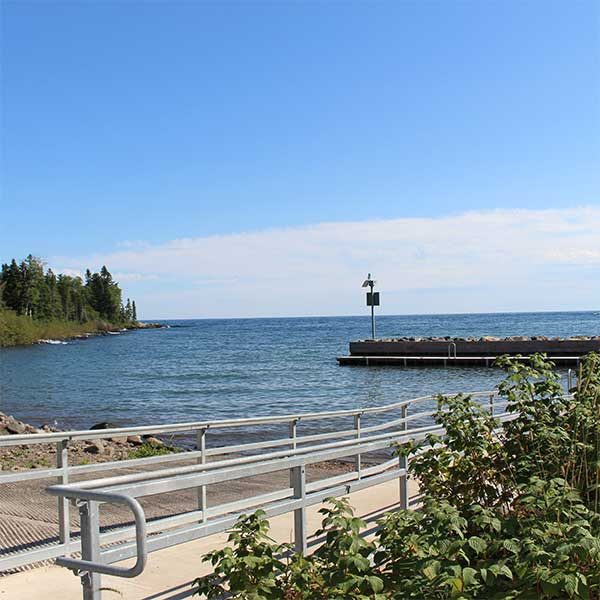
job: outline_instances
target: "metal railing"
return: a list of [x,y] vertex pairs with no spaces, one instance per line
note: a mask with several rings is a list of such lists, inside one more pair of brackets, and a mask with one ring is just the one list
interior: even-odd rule
[[[0,572],[56,557],[58,563],[81,573],[85,599],[99,599],[100,573],[132,577],[143,571],[148,552],[226,530],[234,524],[242,510],[263,507],[269,517],[290,512],[294,513],[296,550],[306,550],[305,508],[327,497],[344,494],[399,478],[400,506],[408,507],[407,465],[405,458],[388,458],[367,467],[363,463],[364,454],[381,453],[395,444],[443,430],[433,424],[409,427],[411,423],[423,424],[435,414],[437,396],[426,396],[385,406],[327,412],[122,428],[6,436],[0,439],[0,447],[50,443],[57,444],[57,468],[28,470],[0,475],[0,484],[56,477],[58,485],[51,486],[47,491],[58,498],[59,543],[10,554],[0,559]],[[190,433],[195,436],[197,449],[192,452],[84,465],[68,465],[69,443],[80,440],[91,440],[151,434],[164,435],[175,433]],[[207,485],[289,470],[290,486],[276,491],[209,507],[206,498]],[[198,490],[197,509],[161,518],[147,523],[137,498],[193,488]],[[206,432],[223,429],[269,426],[287,423],[289,432],[287,437],[207,448]],[[136,523],[100,533],[98,507],[103,503],[123,503],[130,507]],[[305,470],[307,465],[339,459],[352,460],[353,470],[307,484]],[[73,483],[69,480],[78,475],[147,465],[157,466],[161,469]],[[352,419],[352,427],[299,435],[299,425],[304,422],[324,422],[329,425],[336,419]],[[472,393],[498,417],[508,418],[501,410],[505,404],[494,391]],[[71,535],[69,511],[71,501],[79,508],[81,536],[77,538]],[[131,569],[109,566],[113,563],[137,555],[136,565]],[[385,416],[387,420],[365,427],[364,420],[368,415]],[[196,464],[167,468],[169,463],[192,459]],[[424,407],[420,412],[408,412],[413,405]],[[68,557],[81,551],[82,560]]]

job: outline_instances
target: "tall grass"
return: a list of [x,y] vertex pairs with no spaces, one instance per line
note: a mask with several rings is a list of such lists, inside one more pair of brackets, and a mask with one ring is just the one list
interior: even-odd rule
[[82,334],[110,330],[114,328],[111,324],[100,321],[91,321],[82,323],[56,320],[48,321],[37,321],[26,316],[18,315],[13,311],[0,308],[0,347],[8,347],[35,343],[42,339],[68,339]]

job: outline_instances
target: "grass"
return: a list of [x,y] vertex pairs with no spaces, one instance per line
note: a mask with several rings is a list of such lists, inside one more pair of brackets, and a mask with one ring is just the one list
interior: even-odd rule
[[0,347],[6,347],[33,344],[42,339],[55,339],[62,340],[72,338],[87,333],[94,333],[112,329],[113,325],[98,321],[79,322],[55,320],[49,321],[37,321],[25,316],[17,315],[13,310],[0,309]]

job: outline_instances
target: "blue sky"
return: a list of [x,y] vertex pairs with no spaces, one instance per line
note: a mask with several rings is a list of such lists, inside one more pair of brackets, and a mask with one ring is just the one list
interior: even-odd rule
[[[351,281],[366,269],[387,272],[376,235],[364,255],[353,256],[352,230],[363,232],[369,223],[409,223],[407,230],[448,222],[458,224],[455,240],[471,236],[469,213],[518,215],[518,209],[530,209],[531,240],[560,214],[565,223],[595,224],[596,212],[567,212],[578,207],[600,207],[600,5],[596,2],[446,2],[203,3],[199,2],[4,2],[2,8],[2,209],[0,219],[0,258],[35,253],[55,267],[77,271],[85,262],[96,268],[106,260],[149,317],[278,314],[314,314],[310,295],[301,301],[293,282],[280,273],[277,287],[285,290],[272,306],[253,304],[254,295],[274,284],[258,270],[232,267],[232,257],[198,253],[207,240],[221,240],[211,251],[228,255],[232,234],[242,234],[242,249],[257,243],[252,259],[269,268],[291,273],[333,281],[344,298],[329,313],[360,312],[351,296]],[[452,309],[596,308],[599,289],[592,284],[588,294],[550,302],[536,287],[526,290],[520,303],[505,295],[492,303],[484,293],[470,304],[447,283],[446,292]],[[312,267],[329,259],[311,252],[308,234],[325,223],[347,233],[338,246],[345,254],[330,268],[348,279]],[[565,254],[580,261],[568,271],[574,285],[588,286],[600,273],[593,232],[588,246],[565,247]],[[431,302],[431,281],[417,287],[412,304],[400,298],[387,309],[391,312],[445,311],[448,301]],[[565,279],[565,260],[544,261],[541,277],[550,286]],[[218,285],[232,306],[212,308],[202,303],[206,285]],[[153,248],[188,248],[184,258],[167,253],[159,262]],[[291,255],[286,242],[297,234],[305,241]],[[188,273],[173,274],[175,259],[188,266]],[[409,267],[401,265],[387,276],[396,281]],[[470,259],[463,256],[455,267],[468,272]],[[396,234],[386,241],[392,252],[400,246]],[[413,254],[421,263],[432,255],[418,249]],[[287,256],[287,262],[270,263],[272,254]]]

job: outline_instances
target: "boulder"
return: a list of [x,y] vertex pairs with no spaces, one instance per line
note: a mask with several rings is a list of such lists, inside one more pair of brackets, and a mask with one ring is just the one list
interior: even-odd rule
[[88,442],[87,446],[85,447],[84,451],[91,454],[98,454],[102,453],[105,449],[105,445],[102,440],[98,439],[99,440],[93,440]]
[[126,444],[128,440],[128,437],[126,436],[120,436],[122,437],[117,437],[109,438],[111,442],[113,442],[116,444]]
[[128,436],[126,441],[130,444],[138,446],[143,444],[144,443],[141,437],[137,435],[133,435],[135,436]]
[[9,418],[5,425],[5,429],[11,434],[23,434],[27,432],[25,424],[21,422],[14,419]]
[[154,448],[160,448],[164,446],[164,443],[159,439],[155,437],[151,436],[145,436],[144,438],[144,442]]
[[93,430],[98,430],[111,429],[118,428],[118,425],[112,422],[101,422],[96,424],[95,424],[88,429]]

